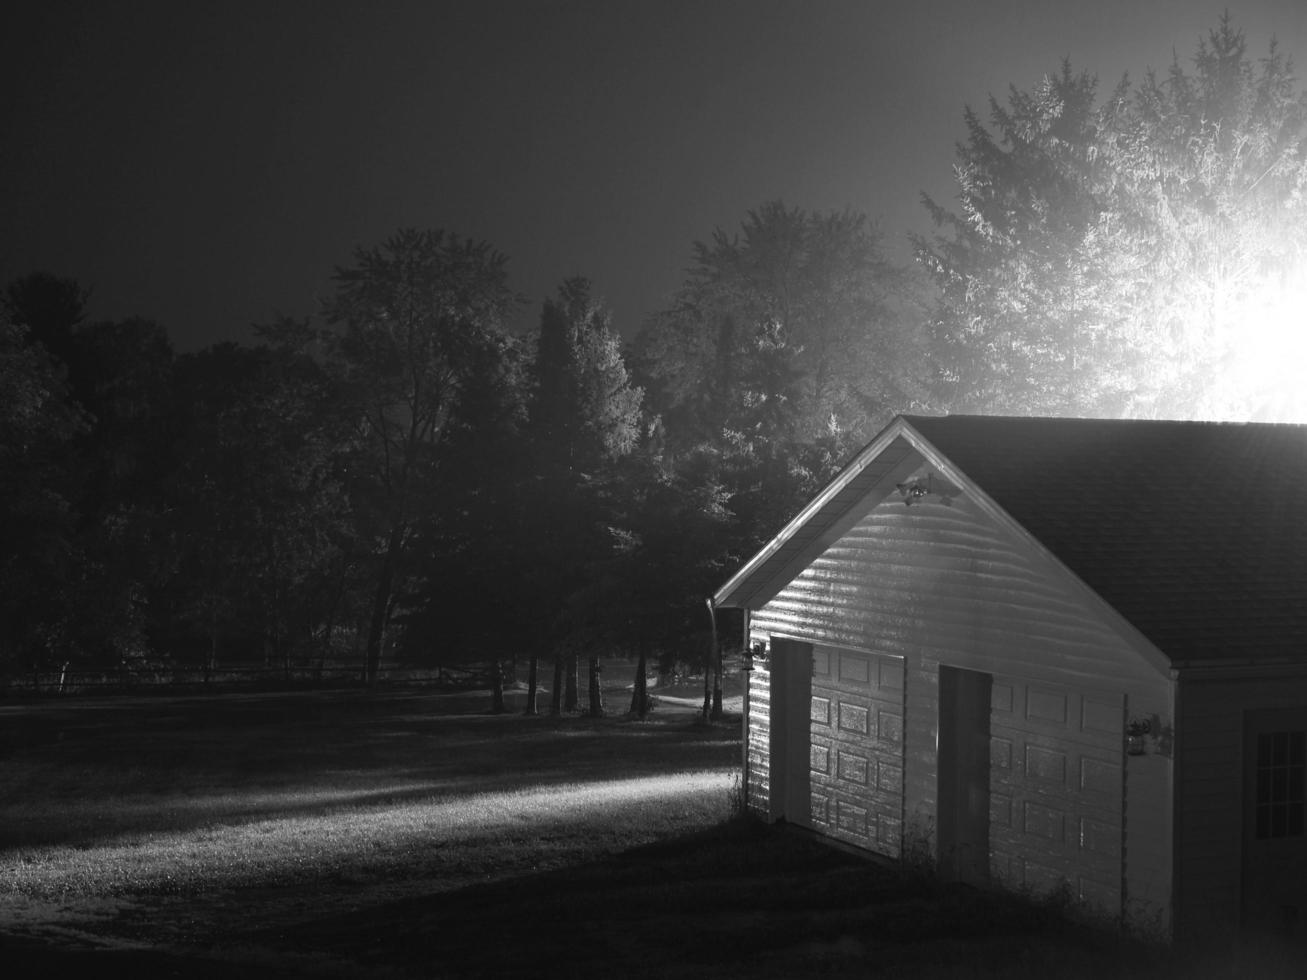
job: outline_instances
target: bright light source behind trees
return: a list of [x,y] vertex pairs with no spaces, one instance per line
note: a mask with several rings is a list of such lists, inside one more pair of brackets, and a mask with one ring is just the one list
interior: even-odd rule
[[1215,365],[1209,387],[1197,406],[1200,417],[1232,421],[1307,422],[1307,264],[1300,263],[1290,274],[1265,278],[1232,296],[1217,298],[1219,327],[1224,335],[1224,358]]

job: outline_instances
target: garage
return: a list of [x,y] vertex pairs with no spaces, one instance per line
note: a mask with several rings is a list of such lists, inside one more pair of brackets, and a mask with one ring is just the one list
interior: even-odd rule
[[1230,929],[1307,936],[1307,653],[1307,606],[1301,595],[1307,559],[1307,426],[1123,420],[902,416],[894,420],[711,598],[716,609],[744,609],[744,641],[753,661],[746,705],[746,803],[752,811],[881,854],[929,858],[945,877],[983,887],[1001,883],[1036,894],[1062,889],[1105,915],[1157,936],[1199,936]]

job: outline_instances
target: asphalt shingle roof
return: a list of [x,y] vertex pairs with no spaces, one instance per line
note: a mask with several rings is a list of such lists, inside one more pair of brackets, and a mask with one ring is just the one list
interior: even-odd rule
[[1307,426],[1163,421],[1020,418],[967,416],[909,417],[904,419],[946,458],[1174,661],[1303,657],[1307,654]]

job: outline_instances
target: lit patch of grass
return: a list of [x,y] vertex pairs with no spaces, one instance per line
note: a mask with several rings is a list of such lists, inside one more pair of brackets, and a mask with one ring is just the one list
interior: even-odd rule
[[49,959],[70,947],[112,949],[111,973],[373,977],[523,975],[786,978],[811,975],[949,977],[1285,978],[1301,976],[1302,950],[1265,946],[1200,954],[1166,952],[1070,921],[1055,904],[947,885],[926,874],[877,864],[753,821],[727,821],[739,759],[739,722],[701,726],[694,711],[658,711],[647,721],[478,715],[429,695],[355,694],[107,703],[0,711],[0,787],[0,931],[43,940],[0,967],[16,976],[100,971],[100,962]]
[[539,840],[586,842],[586,850],[599,853],[722,819],[729,770],[665,774],[577,784],[545,785],[500,792],[373,802],[361,798],[412,793],[414,784],[370,791],[259,794],[258,806],[281,814],[231,825],[204,825],[187,831],[128,834],[90,844],[22,848],[0,855],[0,878],[6,891],[30,897],[61,900],[76,896],[195,893],[211,889],[310,881],[325,875],[351,873],[371,878],[416,872],[464,871],[503,861],[503,848],[521,848],[523,860],[536,867],[549,849],[536,847]]

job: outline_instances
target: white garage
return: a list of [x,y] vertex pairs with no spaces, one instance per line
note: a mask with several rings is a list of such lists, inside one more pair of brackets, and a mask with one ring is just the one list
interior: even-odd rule
[[1307,603],[1299,595],[1307,562],[1307,426],[958,417],[896,419],[712,598],[717,607],[744,608],[752,665],[746,696],[746,791],[751,809],[884,856],[929,855],[952,878],[1042,891],[1060,889],[1112,916],[1164,934],[1221,927],[1307,931]]

